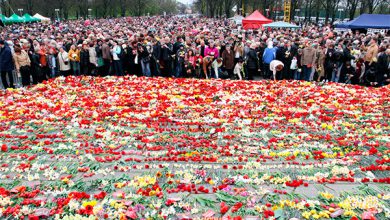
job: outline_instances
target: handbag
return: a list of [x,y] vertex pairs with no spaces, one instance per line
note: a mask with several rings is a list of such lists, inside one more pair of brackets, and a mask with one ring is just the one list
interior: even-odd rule
[[98,67],[100,67],[104,66],[104,61],[102,57],[98,57],[100,58],[97,58],[97,63]]
[[69,61],[65,61],[62,54],[61,55],[61,59],[63,60],[64,64],[65,65],[69,65]]

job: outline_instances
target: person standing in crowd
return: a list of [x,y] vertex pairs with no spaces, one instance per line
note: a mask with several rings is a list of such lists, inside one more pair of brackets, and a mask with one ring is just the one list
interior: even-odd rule
[[293,75],[289,67],[291,66],[292,59],[295,54],[293,52],[291,48],[291,46],[289,42],[285,42],[285,51],[284,56],[285,64],[287,67],[288,68],[284,68],[283,75],[283,79],[284,79],[288,80],[293,79]]
[[265,73],[265,75],[264,75],[266,79],[271,79],[271,75],[270,68],[269,66],[272,61],[276,58],[276,51],[274,47],[273,48],[273,44],[272,40],[271,40],[267,42],[267,47],[264,51],[263,58],[263,62]]
[[176,62],[175,77],[178,78],[183,75],[184,64],[185,60],[185,56],[186,52],[184,48],[184,45],[181,44],[179,48],[176,53]]
[[172,72],[172,60],[173,50],[173,46],[170,41],[170,38],[166,36],[162,45],[161,52],[161,59],[160,66],[162,73],[162,75],[166,77],[171,76]]
[[138,43],[137,48],[137,54],[138,54],[141,65],[142,72],[143,76],[150,77],[151,75],[150,65],[151,55],[148,51],[146,47],[140,43]]
[[98,39],[95,47],[97,62],[97,75],[99,76],[103,76],[104,72],[104,62],[102,48],[102,44],[103,44],[102,40]]
[[241,58],[243,58],[244,52],[244,46],[242,42],[242,36],[238,36],[238,41],[235,42],[234,48],[235,60],[235,65],[239,60]]
[[379,51],[379,46],[378,48],[377,40],[376,38],[372,38],[369,43],[368,48],[366,45],[362,44],[362,49],[366,51],[366,53],[364,57],[365,65],[367,69],[371,68],[373,63],[374,63]]
[[384,86],[387,81],[388,78],[389,80],[390,66],[390,48],[386,49],[385,47],[381,47],[379,51],[378,61],[377,62],[376,80],[376,84],[379,86]]
[[341,44],[339,44],[335,51],[334,56],[335,62],[333,68],[332,74],[332,78],[331,81],[334,82],[339,82],[340,78],[341,71],[343,64],[344,60],[343,55],[343,49]]
[[231,45],[227,45],[225,50],[223,51],[222,55],[223,63],[223,67],[228,74],[230,79],[234,78],[233,77],[234,65],[234,52],[232,49]]
[[47,80],[47,75],[49,75],[50,69],[49,71],[48,60],[48,55],[49,55],[46,47],[42,42],[39,48],[38,55],[39,53],[39,59],[41,66],[41,77],[40,82],[44,82],[42,81]]
[[184,41],[182,37],[183,36],[179,36],[178,38],[177,36],[177,40],[174,44],[173,47],[173,53],[176,54],[177,54],[178,50],[184,45]]
[[121,46],[119,46],[118,41],[113,41],[113,48],[111,49],[113,66],[113,72],[114,76],[123,76],[123,70],[122,61],[121,59],[123,54],[123,50]]
[[92,42],[89,43],[88,52],[89,61],[88,65],[89,73],[94,76],[98,75],[97,74],[98,61],[96,49],[95,50],[94,43]]
[[89,67],[90,67],[89,62],[90,64],[89,53],[88,46],[85,41],[85,43],[81,45],[82,44],[78,45],[81,46],[80,55],[80,71],[81,75],[91,75]]
[[317,50],[316,53],[316,64],[315,69],[316,67],[316,71],[318,74],[317,82],[324,80],[325,78],[325,65],[324,67],[325,61],[325,54],[326,52],[325,48],[320,46]]
[[256,45],[257,44],[253,43],[250,45],[250,49],[247,55],[246,68],[247,66],[247,77],[246,75],[247,80],[253,80],[254,78],[254,77],[259,69],[259,65],[258,62],[259,62],[257,54],[255,50],[256,49]]
[[295,55],[292,59],[290,66],[290,70],[293,76],[293,79],[298,80],[299,80],[298,71],[298,61],[296,56]]
[[38,48],[40,47],[35,47],[35,51],[33,53],[31,57],[31,64],[33,71],[32,70],[33,76],[33,83],[34,85],[40,83],[44,80],[42,75],[43,75],[40,61],[40,57],[38,53],[40,49]]
[[22,78],[22,85],[25,86],[29,86],[31,82],[30,76],[31,78],[31,72],[30,68],[31,66],[31,62],[27,52],[19,47],[18,46],[14,48],[15,53],[13,58],[15,62],[15,67],[17,72],[20,73],[20,74]]
[[327,50],[326,48],[325,59],[325,78],[329,83],[332,79],[332,75],[334,67],[336,62],[335,61],[335,53],[334,44],[332,43],[331,42],[328,46]]
[[206,51],[206,47],[207,47],[204,40],[201,40],[200,44],[198,48],[199,51],[201,56],[204,57],[206,56],[205,51]]
[[159,76],[161,75],[160,71],[160,67],[161,49],[161,45],[159,41],[157,39],[153,38],[152,42],[153,46],[153,50],[151,63],[153,67],[152,70],[152,75],[155,76]]
[[203,57],[200,52],[199,50],[196,50],[194,59],[195,61],[194,67],[195,69],[195,77],[199,79],[202,78],[203,74],[202,76],[203,59]]
[[312,68],[315,64],[315,59],[316,51],[312,45],[308,42],[303,50],[302,56],[301,59],[301,64],[303,67],[303,79],[306,81],[310,81],[310,77],[312,70]]
[[59,68],[61,76],[65,76],[66,77],[70,75],[70,71],[71,69],[69,55],[65,50],[63,47],[61,47],[58,54],[58,58]]
[[107,38],[102,45],[102,56],[104,64],[102,68],[103,74],[102,72],[102,76],[106,76],[110,74],[109,71],[110,71],[110,67],[112,62],[112,58],[111,51],[109,44],[109,39]]
[[71,45],[70,49],[68,53],[69,58],[72,72],[73,75],[78,76],[80,75],[80,52],[81,46],[80,44],[77,48],[75,45]]
[[[11,50],[7,43],[2,40],[0,40],[0,69],[2,82],[5,89],[10,88],[15,88],[14,84],[14,80],[12,72],[14,68],[13,57]],[[8,76],[9,84],[7,81],[7,77],[6,79],[7,74]]]
[[52,48],[52,49],[49,50],[48,63],[50,71],[50,77],[52,78],[56,77],[57,73],[56,74],[57,70],[57,63],[56,58],[57,60],[56,54],[56,50]]
[[[282,44],[281,42],[277,48],[276,53],[276,58],[274,59],[278,60],[287,65],[286,53],[287,51],[284,43],[282,41]],[[280,80],[285,78],[286,74],[282,74],[284,73],[280,74],[280,76],[277,76],[277,79]],[[289,68],[285,68],[283,72],[287,70],[285,69],[288,69]]]

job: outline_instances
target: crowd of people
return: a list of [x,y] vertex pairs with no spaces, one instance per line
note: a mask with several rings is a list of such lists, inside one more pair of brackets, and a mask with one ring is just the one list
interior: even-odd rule
[[150,77],[185,77],[248,80],[259,78],[278,80],[291,80],[324,81],[373,86],[382,86],[390,83],[389,71],[390,49],[390,38],[386,34],[376,33],[369,34],[356,31],[336,31],[330,25],[321,27],[307,24],[296,30],[282,29],[243,30],[232,21],[225,19],[168,16],[170,17],[149,17],[62,21],[49,24],[35,23],[9,26],[1,30],[0,51],[0,69],[3,88],[15,88],[14,81],[21,82],[22,86],[29,86],[57,76],[81,75],[104,76],[110,75],[121,76],[128,74]]

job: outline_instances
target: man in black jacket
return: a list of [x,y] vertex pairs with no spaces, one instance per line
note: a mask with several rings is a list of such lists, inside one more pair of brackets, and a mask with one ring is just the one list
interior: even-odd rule
[[151,66],[152,76],[160,76],[160,64],[159,64],[161,56],[161,46],[160,42],[156,39],[154,38],[152,41],[153,45],[153,49],[151,62]]
[[[2,82],[5,89],[10,88],[15,88],[14,83],[13,75],[12,72],[14,68],[13,56],[10,47],[2,40],[0,40],[0,69]],[[9,84],[8,83],[6,77],[7,73],[8,74]]]
[[168,77],[172,75],[172,62],[173,46],[170,42],[170,38],[168,37],[166,37],[163,41],[161,47],[161,64],[160,62],[161,67],[161,71],[163,76]]
[[376,82],[378,86],[383,86],[390,83],[389,79],[390,79],[389,75],[390,73],[390,49],[381,48],[380,51],[381,51],[378,57],[377,64],[376,78]]
[[250,47],[250,49],[247,56],[247,62],[246,60],[247,70],[247,79],[249,80],[253,80],[254,75],[256,74],[259,68],[258,62],[259,64],[259,62],[257,54],[255,50],[256,48],[256,44],[252,43]]

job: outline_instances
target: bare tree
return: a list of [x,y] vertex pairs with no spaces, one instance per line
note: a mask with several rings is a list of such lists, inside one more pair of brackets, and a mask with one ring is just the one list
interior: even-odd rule
[[358,7],[360,0],[346,0],[346,8],[349,13],[349,19],[351,20],[353,19]]

